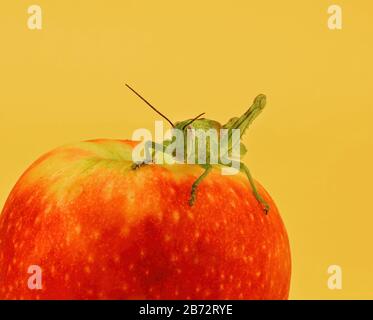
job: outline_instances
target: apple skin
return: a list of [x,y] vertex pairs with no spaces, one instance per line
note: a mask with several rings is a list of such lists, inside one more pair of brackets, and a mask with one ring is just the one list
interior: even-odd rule
[[[10,194],[0,217],[0,299],[288,299],[291,273],[291,262],[288,236],[276,206],[266,191],[258,184],[259,191],[272,208],[266,216],[252,193],[247,179],[243,175],[223,176],[217,168],[202,182],[198,190],[196,202],[192,208],[188,204],[192,182],[204,171],[197,165],[146,165],[134,170],[130,168],[131,151],[136,142],[125,140],[92,140],[56,149],[37,160],[21,177]],[[42,271],[42,289],[28,289],[29,265],[39,265]]]

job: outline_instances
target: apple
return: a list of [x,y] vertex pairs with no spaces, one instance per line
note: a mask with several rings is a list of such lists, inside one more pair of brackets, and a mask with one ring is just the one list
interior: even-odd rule
[[[145,165],[135,170],[131,168],[131,153],[137,142],[125,140],[93,140],[62,147],[48,153],[36,161],[21,177],[9,195],[0,218],[0,299],[288,299],[291,271],[290,249],[287,233],[275,204],[263,187],[258,184],[259,192],[270,205],[270,211],[267,216],[254,196],[244,175],[224,176],[215,168],[199,187],[195,204],[189,207],[188,201],[192,184],[204,169],[196,165]],[[32,286],[34,279],[41,282],[36,286]]]

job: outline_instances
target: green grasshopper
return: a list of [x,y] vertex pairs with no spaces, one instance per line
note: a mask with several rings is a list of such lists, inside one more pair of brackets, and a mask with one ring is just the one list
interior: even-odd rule
[[[262,94],[258,95],[254,100],[250,108],[240,117],[231,118],[225,125],[222,125],[218,122],[213,120],[202,118],[203,113],[194,118],[175,123],[175,124],[151,104],[130,86],[127,83],[126,86],[150,107],[167,121],[169,122],[173,129],[179,129],[183,133],[184,141],[187,142],[187,130],[194,129],[207,131],[211,129],[219,130],[223,129],[227,129],[228,135],[228,141],[232,143],[232,135],[233,129],[239,129],[240,139],[254,119],[259,115],[265,106],[266,102],[266,96]],[[257,200],[262,206],[266,215],[270,208],[268,204],[259,193],[253,178],[248,168],[243,162],[239,161],[238,164],[239,170],[243,172],[247,177],[251,186],[253,194]],[[199,165],[205,170],[194,182],[191,188],[189,203],[192,207],[195,202],[196,198],[197,189],[200,184],[208,175],[214,166],[209,161],[210,158],[208,154],[206,163]],[[153,155],[158,144],[150,140],[145,146],[146,159],[154,159],[150,154],[150,150],[153,150]],[[158,145],[162,152],[165,152],[166,148],[175,140],[164,140],[162,145]],[[240,155],[242,156],[246,154],[247,150],[243,143],[239,141]],[[140,163],[134,163],[132,168],[136,169],[145,164],[152,161],[150,160],[146,160]],[[218,158],[218,165],[226,166],[227,164],[219,159]],[[231,151],[232,147],[231,144],[227,151],[227,152]]]

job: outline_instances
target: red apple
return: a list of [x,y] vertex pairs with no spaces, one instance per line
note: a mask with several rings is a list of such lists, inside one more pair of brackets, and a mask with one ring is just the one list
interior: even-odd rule
[[[190,208],[188,201],[192,184],[204,169],[196,165],[145,165],[135,170],[131,169],[131,154],[135,141],[95,140],[59,148],[41,157],[23,174],[10,194],[0,217],[0,299],[284,299],[288,298],[291,270],[290,252],[287,234],[277,209],[267,192],[258,184],[259,192],[270,205],[270,213],[266,215],[254,196],[246,178],[242,175],[224,176],[216,169],[200,184],[195,205]],[[42,274],[42,286],[39,290],[28,286],[30,265],[40,266]]]

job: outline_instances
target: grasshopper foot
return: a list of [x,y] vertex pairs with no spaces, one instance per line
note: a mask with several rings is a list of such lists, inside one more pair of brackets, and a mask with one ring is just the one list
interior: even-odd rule
[[189,205],[192,206],[194,205],[196,198],[196,193],[199,185],[202,181],[209,173],[212,169],[212,165],[208,165],[204,167],[205,169],[205,170],[198,178],[193,184],[191,190],[189,202]]
[[269,215],[268,214],[270,210],[270,207],[268,203],[258,194],[254,197],[256,197],[256,199],[261,207],[265,215]]
[[190,207],[191,205],[191,208],[194,204],[196,199],[195,190],[192,190],[189,201],[188,202]]
[[143,161],[135,162],[131,165],[131,169],[134,170],[136,170],[143,166],[147,165],[151,163],[151,161],[147,161],[145,160]]
[[270,211],[270,206],[266,203],[261,203],[263,210],[266,216],[267,214],[268,216],[269,209]]

